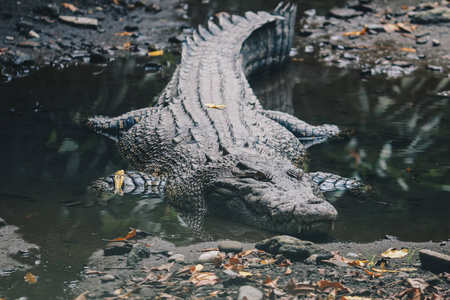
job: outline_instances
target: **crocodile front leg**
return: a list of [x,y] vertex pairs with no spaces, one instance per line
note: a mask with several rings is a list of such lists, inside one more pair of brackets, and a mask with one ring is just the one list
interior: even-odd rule
[[161,110],[157,107],[148,107],[142,109],[134,110],[116,117],[111,118],[102,116],[97,116],[90,118],[86,122],[86,126],[92,129],[102,132],[112,132],[125,131],[131,128],[135,124],[147,117],[152,116],[156,114]]
[[260,113],[265,116],[275,121],[293,133],[297,137],[301,140],[313,140],[318,139],[322,140],[326,138],[337,136],[340,132],[339,128],[335,125],[326,124],[315,126],[309,124],[289,114],[283,112],[267,110],[261,110]]

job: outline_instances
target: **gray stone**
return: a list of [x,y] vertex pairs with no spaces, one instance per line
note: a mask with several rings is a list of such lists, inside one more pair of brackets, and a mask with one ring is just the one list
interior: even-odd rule
[[206,252],[200,255],[197,261],[198,263],[203,264],[208,263],[212,263],[219,252],[220,251],[208,251],[210,252]]
[[423,269],[438,273],[443,272],[450,272],[450,256],[445,254],[440,253],[426,249],[423,249],[419,251],[419,255],[422,269]]
[[440,46],[440,44],[441,44],[439,40],[435,39],[430,40],[432,41],[432,45],[435,47]]
[[238,300],[244,300],[242,299],[253,300],[258,300],[263,299],[263,293],[259,290],[251,286],[241,286],[239,289]]
[[219,250],[223,252],[241,252],[243,249],[243,245],[241,242],[235,241],[221,241],[218,246]]
[[185,259],[185,256],[181,254],[175,254],[171,256],[168,259],[169,262],[184,263]]
[[433,9],[420,12],[411,16],[411,21],[416,23],[425,24],[433,23],[450,22],[450,8],[446,7],[438,7]]
[[429,70],[437,72],[441,72],[443,71],[443,67],[439,66],[431,65],[427,65],[426,69],[427,68]]
[[0,227],[6,226],[6,221],[2,218],[0,216]]
[[357,11],[353,9],[345,8],[334,8],[329,11],[329,14],[334,17],[343,19],[347,19],[359,16],[363,14],[362,12]]
[[127,265],[130,266],[135,266],[141,261],[145,258],[148,258],[150,255],[150,251],[148,247],[140,243],[135,243],[137,244],[134,244],[127,258]]
[[130,243],[124,242],[110,242],[104,249],[104,256],[121,255],[123,255],[130,252],[132,248],[132,246]]
[[318,259],[327,259],[332,257],[331,253],[320,246],[309,241],[304,241],[290,236],[284,235],[276,236],[272,238],[261,241],[256,244],[256,248],[273,254],[282,254],[286,257],[294,261],[302,261],[314,254],[318,254]]
[[407,68],[412,66],[412,63],[411,62],[401,61],[395,61],[394,60],[393,65],[396,66],[403,68]]
[[107,274],[101,277],[100,278],[101,281],[103,282],[107,282],[114,281],[115,279],[115,277],[114,276],[110,274]]

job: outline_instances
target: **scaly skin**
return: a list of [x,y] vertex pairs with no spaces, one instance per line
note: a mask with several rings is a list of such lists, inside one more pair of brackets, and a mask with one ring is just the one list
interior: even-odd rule
[[[246,76],[280,67],[287,61],[294,32],[296,6],[288,4],[278,6],[272,15],[264,12],[248,13],[243,17],[233,16],[229,19],[222,14],[218,19],[218,24],[210,21],[207,29],[201,26],[185,44],[181,63],[154,107],[131,112],[117,118],[94,117],[88,121],[88,125],[96,130],[121,129],[126,130],[118,143],[120,153],[140,172],[125,174],[123,192],[150,193],[152,185],[162,192],[171,205],[182,212],[217,215],[240,222],[266,229],[290,234],[305,233],[328,233],[337,215],[335,208],[325,200],[318,186],[301,168],[305,159],[305,148],[295,135],[310,139],[322,139],[338,134],[340,130],[334,125],[311,126],[291,116],[280,113],[264,111],[249,85]],[[111,176],[94,183],[97,190],[113,189],[113,181]],[[226,106],[222,109],[208,108],[206,103]]]

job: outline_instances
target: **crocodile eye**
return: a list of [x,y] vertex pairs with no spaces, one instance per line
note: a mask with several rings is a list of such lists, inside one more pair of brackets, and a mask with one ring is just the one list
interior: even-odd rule
[[301,180],[303,178],[303,174],[304,174],[303,170],[299,169],[289,169],[287,172],[288,175],[298,180]]
[[260,181],[264,181],[266,182],[271,181],[273,176],[269,173],[261,170],[257,170],[243,163],[239,162],[233,169],[232,173],[237,177],[242,178],[251,178]]

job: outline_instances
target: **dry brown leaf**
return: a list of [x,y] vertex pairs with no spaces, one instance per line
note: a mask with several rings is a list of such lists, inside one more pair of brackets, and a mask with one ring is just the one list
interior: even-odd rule
[[114,241],[123,241],[135,236],[136,236],[136,231],[138,230],[134,229],[129,232],[128,233],[125,237],[121,237],[111,240]]
[[417,25],[408,25],[401,23],[396,23],[397,27],[404,31],[411,33],[415,31],[417,27]]
[[365,269],[362,269],[373,278],[376,277],[380,277],[383,275],[380,273],[375,273]]
[[411,278],[407,279],[408,284],[413,288],[419,288],[423,290],[430,286],[429,285],[429,284],[422,279],[418,278]]
[[29,273],[26,273],[24,277],[25,281],[29,283],[29,284],[33,284],[37,283],[37,279],[36,278],[32,273],[28,272]]
[[283,274],[283,275],[287,276],[285,275],[288,275],[292,273],[292,271],[288,266]]
[[218,267],[224,262],[225,258],[225,254],[219,252],[216,256],[213,261],[213,264],[217,267]]
[[173,261],[172,263],[161,265],[162,266],[152,268],[151,271],[155,271],[159,270],[160,271],[165,270],[170,271],[170,268],[174,265]]
[[202,249],[201,252],[218,251],[220,250],[217,248],[210,248],[208,249]]
[[68,9],[72,11],[73,12],[77,11],[79,9],[72,4],[66,3],[61,3],[61,4],[63,7]]
[[399,31],[400,30],[397,25],[389,23],[388,24],[384,24],[383,27],[383,28],[386,32],[391,33],[397,31]]
[[292,263],[289,259],[285,259],[277,266],[280,267],[285,267],[291,265],[292,265]]
[[226,108],[226,106],[224,105],[217,105],[210,103],[205,104],[205,106],[209,108],[219,109]]
[[249,272],[243,271],[239,271],[239,275],[242,277],[246,277],[254,275],[253,274]]
[[229,264],[232,265],[236,265],[240,263],[240,260],[238,255],[237,254],[235,255],[229,259]]
[[123,48],[125,49],[129,49],[131,47],[131,43],[130,42],[127,42],[123,43]]
[[422,293],[419,288],[409,288],[400,293],[399,296],[401,297],[407,294],[408,300],[421,300]]
[[348,293],[352,293],[351,289],[348,288],[344,286],[338,282],[331,282],[326,280],[322,280],[317,282],[317,286],[322,290],[328,287],[330,287],[336,289],[341,290]]
[[269,275],[266,274],[266,277],[264,281],[263,282],[264,285],[275,289],[276,287],[277,289],[277,280],[278,282],[279,278],[277,278],[273,280],[271,279]]
[[386,251],[382,253],[381,254],[382,257],[389,258],[400,258],[406,256],[408,253],[409,255],[409,250],[404,248],[399,250],[396,248],[391,248]]
[[196,286],[209,285],[213,285],[220,281],[219,280],[217,276],[213,273],[209,272],[204,272],[196,274],[195,274],[188,280],[191,281]]
[[113,3],[117,5],[119,5],[119,4],[118,0],[112,0]]
[[295,296],[300,295],[307,295],[316,291],[316,287],[313,285],[306,283],[298,283],[292,278],[290,279],[286,287],[291,294]]
[[365,28],[360,31],[352,32],[348,32],[342,33],[342,36],[358,36],[366,33],[366,28]]
[[401,51],[411,52],[415,52],[414,53],[418,50],[411,48],[402,48],[404,47],[400,48]]
[[342,298],[340,299],[345,300],[370,300],[373,298],[369,298],[354,296],[342,296]]
[[251,250],[247,250],[239,253],[239,256],[242,257],[249,255],[256,251],[256,249],[249,249]]
[[89,293],[89,291],[86,291],[77,296],[74,300],[84,300],[88,299],[86,297]]
[[267,260],[261,260],[260,263],[263,264],[270,264],[274,262],[275,260],[272,258],[271,258]]
[[192,274],[195,274],[201,271],[202,269],[203,271],[204,266],[200,264],[197,264],[197,265],[190,268]]

